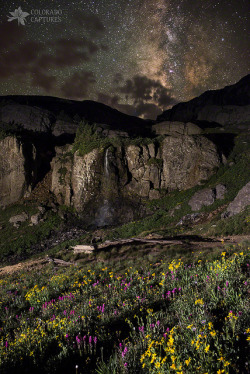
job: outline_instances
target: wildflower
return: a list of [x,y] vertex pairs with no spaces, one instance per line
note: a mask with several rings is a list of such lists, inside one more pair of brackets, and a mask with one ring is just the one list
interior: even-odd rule
[[207,353],[209,351],[210,345],[207,345],[205,348],[205,352]]
[[199,304],[203,306],[204,304],[204,303],[203,299],[198,299],[195,301],[195,305]]
[[122,358],[124,358],[128,350],[127,347],[125,347],[122,353]]
[[188,366],[191,360],[190,356],[189,359],[185,360],[185,364]]
[[154,353],[153,352],[152,358],[150,362],[151,363],[153,363],[154,362],[156,358],[156,354]]

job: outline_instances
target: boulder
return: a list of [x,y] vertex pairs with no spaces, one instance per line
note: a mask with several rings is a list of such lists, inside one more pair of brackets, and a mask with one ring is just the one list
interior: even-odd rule
[[40,220],[41,222],[42,214],[39,212],[31,216],[30,221],[31,221],[31,225],[35,225],[39,224]]
[[28,217],[27,213],[23,212],[22,213],[11,217],[9,220],[10,223],[14,225],[17,224],[24,222],[28,220]]
[[248,182],[238,193],[235,198],[228,206],[226,210],[222,215],[222,218],[227,218],[232,216],[241,212],[249,205],[250,205],[250,182]]
[[225,185],[219,184],[217,186],[216,184],[215,191],[216,199],[224,199],[224,196],[227,191],[227,187],[226,189]]
[[193,214],[188,214],[182,217],[181,220],[175,225],[178,226],[185,225],[199,222],[203,217],[203,214],[199,213],[191,213]]
[[196,192],[192,197],[188,203],[193,211],[198,211],[204,206],[208,206],[213,204],[215,200],[216,196],[214,190],[211,188],[207,188]]
[[204,206],[208,206],[213,204],[216,199],[224,199],[224,196],[227,190],[225,186],[221,184],[217,184],[215,188],[208,188],[197,191],[193,196],[188,203],[193,211],[198,211]]

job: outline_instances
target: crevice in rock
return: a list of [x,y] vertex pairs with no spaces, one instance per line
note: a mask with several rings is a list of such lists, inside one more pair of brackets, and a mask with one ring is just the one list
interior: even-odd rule
[[208,139],[212,141],[216,146],[219,151],[223,153],[227,158],[229,155],[232,151],[235,144],[234,140],[236,136],[236,134],[232,133],[227,133],[225,134],[205,134],[204,136]]
[[25,169],[27,183],[33,190],[37,184],[42,181],[47,174],[51,171],[51,162],[56,153],[55,151],[55,147],[73,143],[75,136],[66,134],[56,137],[49,132],[45,133],[39,133],[31,131],[21,131],[21,134],[18,135],[24,145]]

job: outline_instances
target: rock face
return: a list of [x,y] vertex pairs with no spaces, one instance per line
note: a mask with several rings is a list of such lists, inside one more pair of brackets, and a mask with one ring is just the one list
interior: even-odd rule
[[9,104],[1,107],[0,114],[0,120],[4,123],[13,123],[21,126],[28,130],[36,131],[41,132],[46,132],[50,130],[52,124],[55,120],[49,111],[39,108],[26,105],[16,104]]
[[194,211],[198,211],[204,206],[208,206],[213,204],[216,199],[224,199],[224,196],[227,190],[225,186],[221,184],[218,184],[214,189],[210,188],[203,189],[199,191],[198,191],[193,195],[188,204],[189,204],[193,212]]
[[52,174],[51,187],[51,191],[56,195],[58,203],[64,205],[70,206],[71,204],[72,187],[71,186],[71,178],[72,170],[71,172],[72,164],[72,157],[70,153],[72,147],[70,144],[65,146],[55,148],[56,156],[51,163],[51,167],[53,171]]
[[74,207],[80,213],[90,212],[96,221],[102,226],[106,221],[110,225],[116,216],[119,220],[128,216],[132,219],[141,199],[159,198],[161,190],[187,189],[210,177],[214,171],[220,164],[220,157],[214,144],[204,136],[191,136],[165,137],[161,144],[133,145],[115,147],[111,146],[104,150],[95,149],[91,152],[83,156],[79,155],[78,151],[70,156],[68,148],[62,147],[56,148],[56,155],[52,162],[52,191],[56,196],[59,203]]
[[184,103],[180,103],[176,105],[171,109],[164,112],[157,117],[157,121],[180,121],[184,122],[201,121],[214,122],[221,125],[240,124],[250,122],[250,75],[247,75],[237,83],[220,90],[208,91],[204,93],[200,96]]
[[23,95],[25,96],[10,95],[8,96],[0,96],[0,122],[9,126],[18,125],[22,128],[30,131],[48,133],[57,137],[63,135],[74,135],[78,127],[79,121],[84,120],[108,126],[110,130],[117,131],[128,132],[131,134],[145,135],[147,131],[149,134],[151,130],[151,121],[147,121],[139,118],[122,113],[110,107],[98,102],[88,100],[82,101],[67,100],[54,97]]
[[220,164],[220,158],[215,145],[205,137],[197,135],[197,136],[170,137],[166,137],[163,142],[162,148],[163,170],[162,175],[161,188],[165,188],[169,190],[180,189],[180,190],[192,187],[209,178],[213,173],[214,168],[217,168]]
[[227,218],[232,216],[241,212],[249,205],[250,205],[250,182],[249,182],[240,190],[235,198],[228,206],[226,210],[222,215],[222,218]]
[[30,179],[27,170],[28,165],[27,164],[28,162],[25,156],[26,151],[23,143],[19,141],[14,137],[10,136],[0,141],[0,206],[3,206],[14,203],[24,196],[25,193],[29,190],[30,184]]
[[174,136],[185,135],[194,135],[201,134],[202,130],[202,129],[197,126],[197,125],[190,122],[186,123],[182,122],[175,121],[177,122],[166,121],[161,122],[154,125],[152,127],[153,132],[157,135],[170,135]]

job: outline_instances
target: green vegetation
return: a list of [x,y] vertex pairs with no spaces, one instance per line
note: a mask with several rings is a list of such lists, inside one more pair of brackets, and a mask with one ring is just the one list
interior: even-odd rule
[[[97,131],[98,124],[94,123],[90,123],[86,121],[82,121],[79,125],[76,135],[72,151],[73,153],[78,151],[80,156],[83,156],[88,153],[95,149],[103,150],[109,147],[116,147],[132,145],[140,146],[154,143],[160,144],[164,136],[159,136],[155,138],[140,137],[128,138],[122,138],[118,137],[109,138],[102,135],[101,133]],[[159,163],[161,161],[156,161]]]
[[[187,256],[177,257],[173,249],[167,258],[165,252],[156,251],[154,255],[135,254],[133,259],[125,261],[108,262],[97,253],[95,262],[82,266],[60,269],[56,269],[51,265],[38,269],[20,272],[16,274],[1,276],[0,281],[0,374],[36,372],[34,373],[74,373],[77,364],[77,374],[131,373],[146,374],[182,373],[189,374],[197,373],[236,374],[248,373],[247,352],[249,348],[250,335],[248,306],[249,266],[249,248],[246,243],[235,247],[227,248],[222,252],[216,248],[209,258],[205,252],[190,253],[192,260],[188,261]],[[85,255],[87,259],[94,255]]]
[[244,211],[231,217],[221,220],[219,214],[208,224],[198,225],[192,232],[199,234],[204,234],[211,236],[221,236],[238,235],[249,234],[250,218],[250,207],[248,206]]
[[6,132],[2,129],[0,127],[0,141],[4,139],[4,138],[8,136]]
[[34,205],[27,205],[25,206],[20,204],[18,205],[14,205],[0,210],[0,224],[1,228],[0,233],[0,262],[3,263],[26,258],[32,255],[32,246],[39,243],[60,226],[61,220],[56,213],[49,211],[46,214],[46,218],[44,222],[42,222],[35,226],[30,226],[30,220],[21,223],[19,228],[15,228],[9,221],[11,217],[25,212],[29,217],[37,212],[37,207]]
[[61,167],[58,171],[60,175],[59,179],[59,183],[62,185],[65,184],[65,177],[67,173],[67,168],[65,167]]
[[148,161],[148,165],[151,166],[149,165],[154,165],[158,167],[160,169],[162,169],[163,165],[163,160],[160,158],[150,158]]
[[107,147],[110,143],[109,139],[102,137],[96,130],[97,125],[82,121],[78,127],[73,148],[73,152],[76,152],[78,150],[80,156],[83,156],[88,153],[95,149],[103,149]]
[[0,141],[9,136],[14,136],[14,134],[17,138],[22,131],[22,127],[20,125],[12,124],[7,124],[0,121]]

